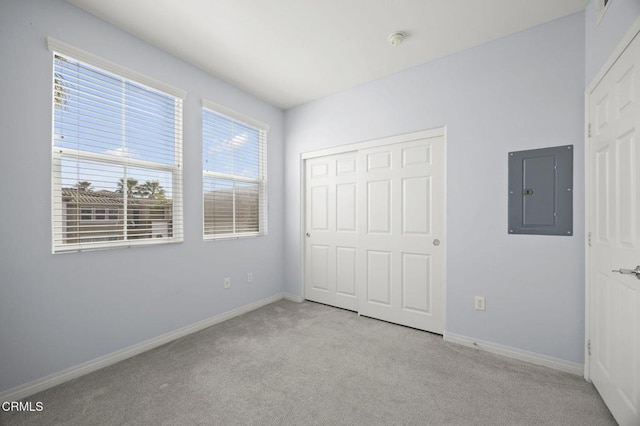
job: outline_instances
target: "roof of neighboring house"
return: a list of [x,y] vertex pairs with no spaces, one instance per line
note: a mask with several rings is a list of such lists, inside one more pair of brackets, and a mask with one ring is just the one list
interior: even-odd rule
[[[63,188],[62,193],[63,201],[81,204],[119,205],[123,205],[123,194],[116,192],[104,190],[96,191],[84,191],[71,188]],[[159,200],[144,198],[137,198],[129,197],[127,201],[128,204],[147,205],[167,205],[172,203],[171,199]]]

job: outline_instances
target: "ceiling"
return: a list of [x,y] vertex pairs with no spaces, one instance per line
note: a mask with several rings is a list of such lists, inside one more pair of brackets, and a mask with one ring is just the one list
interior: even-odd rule
[[[287,109],[495,39],[583,10],[589,0],[277,0],[67,0],[72,3],[193,65],[282,109]],[[398,30],[408,36],[400,46],[392,47],[386,37]]]

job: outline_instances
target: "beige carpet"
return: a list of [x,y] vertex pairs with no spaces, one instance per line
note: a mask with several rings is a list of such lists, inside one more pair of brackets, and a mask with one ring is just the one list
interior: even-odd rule
[[0,413],[0,424],[13,425],[301,425],[307,424],[386,425],[614,425],[615,421],[591,384],[579,377],[445,342],[439,336],[359,316],[354,313],[309,302],[300,304],[280,301],[83,377],[35,395],[27,400],[43,402],[44,410],[39,413]]

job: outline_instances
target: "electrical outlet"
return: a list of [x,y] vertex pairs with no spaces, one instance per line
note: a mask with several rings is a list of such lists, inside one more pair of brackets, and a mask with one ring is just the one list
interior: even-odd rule
[[482,296],[476,296],[475,299],[475,309],[478,310],[484,311],[485,309],[485,298]]
[[225,277],[224,282],[224,287],[225,289],[229,289],[231,286],[231,278],[229,277]]
[[247,274],[247,282],[249,283],[253,282],[253,272],[252,274],[251,272]]

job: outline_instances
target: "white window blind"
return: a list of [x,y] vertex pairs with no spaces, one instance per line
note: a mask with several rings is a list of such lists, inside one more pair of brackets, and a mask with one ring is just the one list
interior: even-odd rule
[[266,150],[268,126],[207,101],[203,101],[203,226],[205,239],[250,236],[266,234]]
[[[52,209],[53,225],[53,251],[58,252],[183,241],[182,186],[182,98],[150,86],[151,79],[141,78],[146,84],[119,75],[117,66],[109,63],[109,71],[87,63],[92,58],[86,52],[78,51],[82,61],[56,50],[54,51],[53,100]],[[131,76],[131,71],[124,69],[122,73]]]

